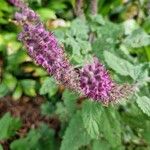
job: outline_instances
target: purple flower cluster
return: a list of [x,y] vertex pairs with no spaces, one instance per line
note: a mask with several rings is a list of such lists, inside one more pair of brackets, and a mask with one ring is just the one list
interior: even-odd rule
[[[54,77],[59,83],[64,85],[71,89],[78,90],[80,86],[79,85],[79,80],[78,75],[74,70],[67,59],[63,49],[59,45],[57,40],[53,34],[45,29],[44,25],[41,22],[38,16],[34,11],[29,8],[25,4],[21,3],[19,6],[21,5],[21,11],[16,13],[15,16],[16,21],[21,25],[23,30],[19,35],[19,40],[22,41],[26,48],[28,53],[33,60],[38,64],[45,68],[49,74],[53,75]],[[19,2],[18,0],[13,0],[13,1],[17,7]]]
[[20,13],[16,12],[15,15],[16,20],[19,22],[23,22],[28,21],[28,22],[37,21],[38,23],[39,19],[39,18],[37,14],[32,10],[27,7],[26,7],[22,8],[22,9]]
[[22,8],[28,6],[21,0],[9,0],[10,3],[19,8]]
[[83,89],[84,94],[91,98],[95,100],[100,100],[104,102],[104,104],[106,100],[107,102],[109,98],[109,93],[110,93],[112,89],[113,83],[108,73],[102,64],[100,64],[97,58],[94,58],[94,62],[90,64],[89,64],[82,68],[80,76],[81,76],[80,80],[81,86],[82,91]]
[[94,58],[94,59],[93,63],[88,64],[84,66],[81,70],[80,77],[80,86],[84,94],[90,98],[97,101],[101,101],[103,104],[107,105],[112,102],[118,102],[119,99],[126,98],[134,91],[134,87],[131,85],[126,84],[122,85],[119,85],[112,80],[108,72],[103,65],[99,62],[97,58]]
[[19,35],[19,40],[22,41],[26,48],[28,53],[33,60],[47,70],[48,73],[54,76],[54,77],[59,83],[84,95],[94,100],[100,101],[105,104],[115,101],[119,99],[127,96],[130,92],[132,88],[131,86],[120,86],[113,82],[104,66],[99,62],[97,58],[94,58],[94,61],[90,64],[85,65],[81,70],[77,73],[73,67],[69,62],[65,54],[63,48],[59,44],[55,36],[50,32],[46,30],[44,26],[41,22],[38,15],[36,13],[20,0],[8,0],[13,4],[18,7],[22,11],[15,13],[15,18],[22,27],[23,31]]

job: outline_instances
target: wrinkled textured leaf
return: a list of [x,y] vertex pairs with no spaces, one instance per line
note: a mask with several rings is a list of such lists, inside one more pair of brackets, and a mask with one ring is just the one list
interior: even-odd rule
[[133,31],[131,35],[130,35],[124,40],[124,44],[130,47],[137,48],[139,47],[146,46],[150,45],[150,36],[140,29]]
[[63,139],[60,150],[77,150],[82,146],[89,144],[90,140],[90,137],[86,131],[84,127],[82,118],[81,117],[80,112],[77,112],[73,117],[71,120],[69,125],[68,128],[67,128],[64,136]]
[[51,96],[55,95],[58,89],[58,86],[55,81],[54,78],[50,77],[49,77],[45,78],[45,79],[40,89],[40,94],[42,95],[47,94],[47,93]]
[[67,109],[71,116],[73,114],[77,108],[77,101],[79,96],[78,95],[78,94],[68,90],[65,90],[63,93],[63,97],[64,103]]
[[115,110],[113,108],[109,107],[110,108],[104,108],[104,109],[102,113],[101,118],[100,130],[104,135],[104,136],[109,143],[110,143],[111,147],[114,147],[115,148],[121,145],[121,128],[119,119],[117,115],[116,114]]
[[84,125],[84,126],[86,129],[88,133],[88,134],[92,137],[90,138],[97,139],[100,134],[99,130],[99,126],[101,123],[102,108],[100,104],[99,103],[88,100],[89,101],[85,101],[85,102],[82,109],[82,117]]
[[112,53],[107,51],[105,51],[104,54],[105,60],[109,67],[116,71],[118,73],[124,76],[126,76],[130,75],[133,69],[133,65],[129,62],[126,60],[120,58],[116,56]]
[[74,36],[78,37],[82,39],[87,39],[88,37],[89,28],[86,23],[86,21],[82,20],[78,18],[74,20],[73,21],[71,25],[70,32],[72,36]]
[[145,96],[140,97],[138,96],[136,101],[139,107],[143,112],[149,116],[150,116],[150,98],[149,98]]

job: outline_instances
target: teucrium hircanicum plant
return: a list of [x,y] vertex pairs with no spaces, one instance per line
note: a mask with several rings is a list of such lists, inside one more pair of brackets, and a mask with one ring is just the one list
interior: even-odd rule
[[10,0],[11,4],[12,3],[20,9],[20,12],[16,12],[15,17],[16,21],[21,25],[22,31],[19,35],[19,40],[23,43],[26,48],[29,55],[35,62],[45,68],[47,72],[55,78],[59,83],[70,89],[74,90],[82,95],[84,95],[93,100],[100,101],[106,105],[110,103],[110,102],[114,102],[129,95],[129,93],[133,91],[133,86],[127,85],[119,85],[114,82],[111,78],[108,72],[105,68],[99,61],[96,56],[91,63],[84,66],[77,72],[74,68],[70,63],[66,55],[64,49],[60,45],[53,33],[46,30],[38,15],[24,3],[18,0]]
[[[36,13],[20,0],[9,0],[19,8],[21,12],[17,12],[15,16],[17,22],[23,29],[18,38],[22,41],[28,53],[33,60],[42,67],[40,68],[30,63],[35,67],[43,71],[42,68],[45,68],[51,77],[46,76],[45,72],[37,78],[43,83],[40,89],[39,93],[46,98],[47,102],[42,105],[41,109],[42,115],[49,117],[55,116],[59,120],[60,130],[56,123],[54,126],[59,130],[54,131],[43,125],[38,129],[31,130],[25,137],[18,139],[15,138],[11,143],[10,149],[14,150],[47,149],[57,150],[57,146],[61,150],[75,150],[81,149],[102,150],[110,150],[138,149],[138,147],[142,150],[149,149],[150,133],[150,123],[149,119],[150,113],[149,86],[148,88],[149,75],[148,68],[149,64],[145,55],[150,56],[148,45],[149,41],[149,35],[140,29],[139,33],[138,27],[134,28],[130,28],[131,22],[126,25],[122,26],[122,23],[113,23],[103,18],[100,14],[88,17],[85,13],[86,20],[76,18],[69,22],[71,27],[63,28],[58,28],[54,31],[57,38],[52,33],[47,31],[41,20],[41,19]],[[20,93],[24,92],[27,96],[35,96],[38,88],[38,81],[34,79],[26,79],[20,80],[17,84],[18,74],[17,70],[21,63],[21,72],[22,68],[22,62],[24,62],[22,55],[26,56],[26,52],[20,50],[15,53],[15,57],[8,58],[9,67],[8,71],[13,71],[13,75],[6,72],[4,75],[3,84],[0,85],[0,94],[6,95],[4,91],[8,92],[7,87],[11,92],[16,87],[13,97],[20,97]],[[17,133],[19,126],[14,130],[9,128],[15,127],[18,123],[7,121],[12,119],[7,117],[1,122],[2,132],[2,138],[8,139]],[[112,103],[120,101],[121,97],[126,99],[130,93],[133,93],[134,87],[131,83],[135,83],[140,90],[139,93],[127,101],[115,106],[103,107],[101,103],[106,105]],[[54,0],[48,1],[41,1],[44,5],[43,9],[50,10],[53,2],[59,4],[64,3],[68,4],[67,0],[60,1]],[[50,17],[49,11],[43,11],[46,16]],[[109,4],[100,8],[100,12],[102,12],[103,7],[108,8]],[[104,65],[104,61],[109,69],[109,72]],[[58,4],[58,10],[63,9]],[[58,42],[62,41],[64,48]],[[1,0],[1,9],[3,1],[7,0]],[[48,28],[51,28],[49,24],[46,24]],[[0,46],[1,44],[1,36],[3,32],[0,36]],[[113,21],[120,21],[118,18]],[[48,4],[46,9],[44,4]],[[129,1],[127,4],[133,3]],[[108,18],[110,14],[106,14]],[[96,54],[93,58],[92,54]],[[11,135],[9,131],[13,131]],[[123,8],[127,7],[124,4]],[[7,36],[11,33],[7,33],[6,40]],[[26,76],[26,71],[23,76]],[[59,84],[64,85],[59,87]],[[19,66],[17,57],[19,59]],[[126,82],[131,84],[124,84]],[[4,125],[7,126],[5,130]],[[66,87],[64,91],[64,86]]]

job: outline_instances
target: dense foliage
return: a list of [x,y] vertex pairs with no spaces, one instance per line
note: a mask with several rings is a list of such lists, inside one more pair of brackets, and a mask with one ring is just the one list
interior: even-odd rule
[[[40,110],[42,115],[48,117],[56,117],[60,123],[60,129],[56,130],[43,123],[37,128],[31,128],[25,136],[17,138],[17,132],[22,126],[22,119],[11,115],[9,112],[1,116],[0,121],[0,143],[6,141],[10,141],[10,150],[51,150],[76,150],[80,149],[91,150],[134,150],[150,150],[150,76],[149,78],[150,64],[150,4],[148,0],[144,0],[126,1],[122,0],[110,1],[98,0],[98,14],[91,15],[91,7],[87,4],[91,1],[85,0],[84,10],[84,14],[80,15],[75,10],[76,4],[74,0],[49,0],[31,0],[30,5],[40,16],[48,30],[53,31],[66,53],[69,60],[77,70],[81,68],[92,60],[95,55],[105,66],[109,72],[112,78],[117,84],[124,85],[124,84],[135,85],[136,89],[128,98],[120,99],[115,103],[111,104],[107,107],[96,101],[92,101],[85,97],[81,97],[78,93],[68,89],[57,83],[55,79],[51,76],[41,67],[36,65],[27,54],[23,45],[17,40],[17,36],[20,31],[20,27],[14,19],[14,13],[17,9],[5,0],[0,0],[0,74],[1,78],[0,91],[0,99],[8,101],[2,97],[12,96],[13,101],[20,101],[22,96],[32,97],[33,102],[38,95],[42,95],[45,101],[41,106]],[[118,95],[127,91],[119,91]],[[0,149],[4,150],[0,144]]]

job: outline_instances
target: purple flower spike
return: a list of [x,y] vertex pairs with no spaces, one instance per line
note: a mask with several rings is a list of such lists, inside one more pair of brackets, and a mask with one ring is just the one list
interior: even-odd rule
[[109,97],[109,92],[110,94],[113,84],[113,83],[108,73],[102,64],[100,64],[97,58],[94,58],[94,62],[92,64],[86,65],[81,71],[81,75],[80,73],[81,78],[80,79],[80,83],[81,89],[82,89],[84,94],[90,98],[104,102],[104,103],[108,101]]
[[99,62],[97,58],[94,58],[94,61],[90,64],[85,65],[81,70],[79,74],[69,62],[62,47],[59,44],[55,36],[50,32],[46,30],[44,26],[41,22],[39,16],[22,1],[20,0],[8,0],[13,4],[19,8],[20,8],[20,12],[15,13],[15,18],[17,22],[21,25],[23,30],[19,35],[19,40],[23,43],[26,48],[29,55],[36,63],[40,65],[61,84],[68,88],[76,91],[85,96],[97,101],[101,101],[102,103],[107,105],[111,102],[115,102],[122,98],[126,98],[133,90],[133,86],[127,85],[118,85],[110,78],[109,74],[103,65]]
[[19,0],[10,0],[11,3],[20,8],[20,12],[15,13],[15,18],[17,22],[21,25],[23,30],[19,35],[19,40],[23,42],[23,43],[26,48],[29,55],[35,62],[43,67],[49,74],[53,75],[56,80],[61,84],[62,84],[67,87],[74,90],[79,91],[80,86],[79,85],[79,79],[78,74],[70,64],[65,55],[64,51],[60,46],[56,38],[51,32],[47,31],[36,13],[21,1]]
[[21,0],[8,0],[10,3],[19,8],[27,7],[27,5]]

